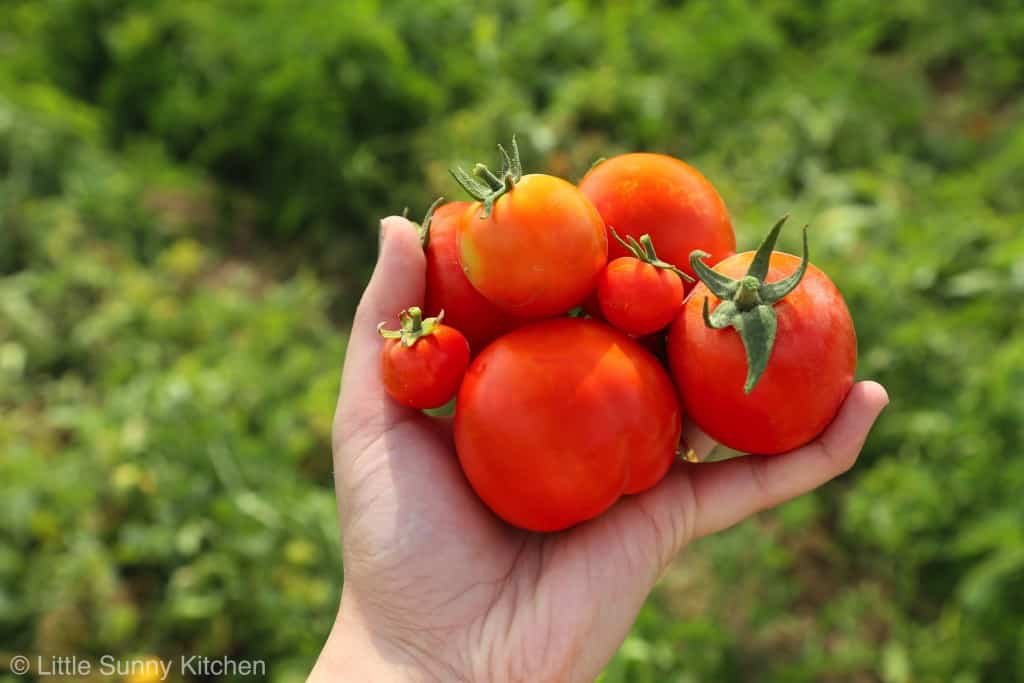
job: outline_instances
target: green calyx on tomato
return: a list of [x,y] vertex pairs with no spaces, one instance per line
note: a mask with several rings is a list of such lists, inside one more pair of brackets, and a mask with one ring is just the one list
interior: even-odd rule
[[668,270],[676,274],[685,282],[691,283],[696,282],[693,278],[672,264],[661,260],[656,254],[652,240],[649,234],[642,234],[639,240],[628,234],[624,240],[610,224],[608,228],[614,239],[634,257],[643,262],[660,269]]
[[709,256],[706,252],[695,250],[690,255],[691,266],[700,279],[721,302],[710,315],[708,301],[704,299],[703,312],[704,322],[709,328],[718,329],[733,327],[739,333],[746,353],[748,370],[743,392],[750,394],[766,368],[774,346],[777,328],[777,318],[773,306],[796,288],[806,272],[808,261],[807,227],[803,231],[803,252],[800,266],[792,275],[776,282],[766,284],[770,258],[780,232],[788,216],[783,216],[775,225],[759,247],[744,278],[736,280],[716,272],[700,260]]
[[430,235],[430,228],[435,210],[444,202],[444,196],[437,198],[428,208],[421,223],[416,224],[417,232],[422,246],[425,251],[429,243]]
[[502,158],[502,167],[498,174],[493,173],[487,166],[481,163],[475,164],[472,176],[460,167],[450,168],[450,173],[459,185],[471,196],[482,204],[484,210],[480,218],[489,218],[495,201],[514,188],[523,175],[521,162],[515,136],[512,136],[511,155],[501,144],[497,145]]
[[432,334],[441,325],[444,315],[444,310],[440,311],[437,316],[424,319],[420,308],[415,306],[403,311],[399,314],[401,328],[397,330],[389,330],[383,327],[387,324],[383,322],[378,325],[378,332],[384,339],[400,339],[403,347],[412,347],[419,339]]

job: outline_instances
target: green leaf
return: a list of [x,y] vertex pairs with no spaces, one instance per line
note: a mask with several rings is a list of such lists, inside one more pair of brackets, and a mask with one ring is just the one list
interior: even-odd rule
[[739,333],[744,345],[748,366],[748,371],[744,389],[745,394],[751,392],[765,370],[773,349],[777,327],[777,318],[773,308],[769,305],[759,305],[753,309],[733,316],[732,324]]
[[782,280],[772,283],[763,284],[760,289],[760,294],[763,301],[768,304],[772,304],[780,300],[793,291],[800,283],[806,271],[809,261],[807,230],[806,225],[802,231],[803,241],[803,251],[801,263],[796,271]]
[[729,300],[734,296],[738,287],[738,281],[716,272],[710,267],[703,263],[702,259],[710,257],[709,253],[699,250],[694,250],[690,255],[690,263],[692,268],[702,282],[721,300]]
[[779,235],[784,224],[788,218],[787,214],[779,219],[759,246],[751,263],[746,274],[763,282],[767,276],[770,262],[770,257],[773,251]]

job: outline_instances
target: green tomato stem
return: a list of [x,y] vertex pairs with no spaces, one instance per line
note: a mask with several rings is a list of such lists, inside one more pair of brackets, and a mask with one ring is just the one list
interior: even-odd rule
[[421,245],[424,250],[428,247],[430,236],[430,229],[432,222],[434,213],[438,206],[444,201],[444,196],[437,198],[429,207],[421,223],[417,224],[417,233],[420,239]]
[[770,359],[777,333],[777,315],[773,306],[796,288],[804,276],[809,262],[806,225],[803,231],[803,253],[800,265],[793,274],[777,282],[766,283],[771,254],[787,217],[783,216],[775,225],[760,245],[745,276],[739,279],[730,278],[715,271],[703,263],[702,259],[708,257],[707,253],[695,249],[690,256],[691,265],[701,280],[721,301],[713,312],[709,312],[708,298],[704,299],[703,314],[705,324],[712,329],[735,328],[743,343],[747,360],[748,370],[744,386],[744,393],[750,393],[761,377]]
[[442,323],[444,315],[443,309],[436,317],[423,319],[421,308],[415,306],[403,311],[399,314],[400,324],[400,330],[389,330],[384,327],[387,323],[381,322],[378,326],[378,332],[381,337],[388,339],[400,339],[403,347],[412,347],[419,339],[433,334]]
[[624,240],[610,224],[608,228],[614,239],[634,257],[657,268],[671,271],[681,278],[685,282],[696,282],[693,278],[672,264],[661,260],[657,255],[650,235],[645,233],[637,241],[633,236],[627,235]]
[[500,172],[496,174],[482,163],[475,164],[472,175],[460,167],[450,168],[450,173],[458,184],[473,198],[482,203],[484,210],[480,218],[488,218],[496,201],[505,194],[512,191],[522,176],[522,166],[515,136],[513,136],[511,154],[499,143],[498,148],[502,158],[502,164]]

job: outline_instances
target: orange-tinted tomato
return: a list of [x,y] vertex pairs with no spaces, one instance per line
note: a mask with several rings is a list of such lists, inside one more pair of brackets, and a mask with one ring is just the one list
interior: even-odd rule
[[[712,312],[720,301],[701,283],[697,284],[670,330],[667,347],[672,373],[690,419],[714,440],[732,449],[757,454],[777,454],[797,448],[819,435],[834,417],[852,385],[856,366],[857,346],[852,320],[840,292],[822,271],[811,264],[798,287],[773,306],[778,319],[774,345],[765,370],[749,395],[743,392],[748,368],[744,346],[735,329],[709,329],[701,315],[706,296]],[[776,251],[770,258],[767,282],[779,281],[798,269],[800,258]],[[743,278],[753,258],[753,252],[743,252],[720,262],[713,270],[733,278]]]
[[608,247],[606,232],[600,215],[587,198],[573,185],[562,179],[542,174],[530,174],[522,177],[513,188],[495,201],[490,215],[485,217],[481,203],[474,203],[463,216],[458,233],[459,262],[474,288],[498,308],[517,317],[533,319],[558,315],[581,303],[593,287],[597,276],[606,263]]
[[385,339],[381,355],[381,368],[383,383],[388,394],[398,402],[417,409],[437,408],[448,402],[456,393],[469,363],[470,351],[467,339],[457,330],[444,324],[436,326],[431,333],[421,337],[411,346],[404,346],[400,339]]
[[[645,233],[650,234],[661,258],[693,276],[688,260],[691,251],[699,249],[709,253],[708,263],[713,264],[735,251],[735,238],[726,206],[711,183],[695,169],[682,161],[665,155],[648,153],[630,153],[604,160],[588,172],[578,187],[595,205],[606,223],[623,236],[629,235],[638,238]],[[626,251],[612,239],[609,244],[610,259],[626,255]]]
[[612,260],[599,277],[597,289],[598,300],[603,317],[618,329],[633,335],[647,335],[662,329],[671,323],[682,305],[684,293],[683,281],[675,272],[646,263],[632,256],[625,256]]
[[455,420],[455,442],[461,464],[476,493],[497,515],[515,526],[540,532],[563,529],[601,514],[621,496],[646,490],[660,481],[671,465],[680,436],[681,415],[676,393],[665,370],[646,349],[616,330],[588,319],[561,318],[528,325],[497,339],[472,362],[459,392]]
[[456,238],[458,224],[469,207],[471,202],[451,202],[442,205],[435,210],[430,223],[426,251],[426,303],[424,308],[427,315],[436,316],[443,310],[445,315],[445,323],[457,329],[464,334],[469,342],[472,353],[477,353],[492,340],[502,334],[522,324],[521,320],[499,310],[478,292],[469,281],[458,262]]

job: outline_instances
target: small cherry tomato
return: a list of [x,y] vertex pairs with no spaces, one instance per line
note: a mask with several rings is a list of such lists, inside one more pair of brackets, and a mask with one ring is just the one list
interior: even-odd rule
[[[666,155],[647,153],[629,153],[604,160],[593,166],[580,183],[579,188],[594,204],[607,225],[613,226],[621,234],[637,238],[648,232],[658,247],[661,258],[694,276],[688,260],[691,251],[699,249],[709,253],[712,264],[734,252],[736,244],[731,222],[724,202],[710,182],[696,170],[681,160]],[[613,259],[627,254],[626,250],[614,241],[609,242],[609,257]]]
[[669,332],[668,353],[673,376],[690,419],[714,440],[730,448],[748,453],[775,454],[789,451],[813,440],[831,422],[853,384],[858,346],[851,317],[841,294],[825,273],[808,263],[805,231],[803,258],[772,250],[783,222],[778,222],[756,253],[741,253],[720,262],[712,269],[701,263],[702,251],[692,254],[693,265],[702,282],[695,287]]
[[429,316],[437,316],[443,309],[446,324],[459,330],[468,340],[472,353],[477,353],[493,339],[525,322],[501,311],[480,294],[470,283],[458,262],[456,238],[457,227],[463,215],[470,206],[470,202],[453,202],[442,204],[440,198],[430,209],[420,226],[420,234],[426,257],[426,276],[425,313]]
[[480,498],[500,517],[518,527],[538,531],[560,530],[601,514],[623,495],[647,490],[661,480],[673,462],[680,435],[681,417],[677,396],[666,371],[650,353],[627,336],[603,324],[581,318],[557,318],[524,326],[493,341],[471,364],[458,395],[454,429],[457,454],[468,479]]
[[502,147],[503,167],[498,176],[479,163],[472,177],[460,169],[452,170],[453,177],[477,200],[464,214],[458,229],[459,262],[473,287],[498,308],[517,317],[534,319],[559,315],[580,304],[593,288],[597,277],[607,261],[607,236],[601,216],[585,195],[569,182],[551,175],[535,174],[523,176],[514,139],[511,157]]
[[632,255],[617,258],[609,263],[598,278],[597,295],[602,315],[606,321],[626,333],[639,336],[653,333],[664,328],[672,322],[682,305],[684,294],[684,281],[693,281],[690,277],[674,266],[659,259],[650,236],[645,233],[638,241],[631,236],[621,239],[613,227],[609,226],[610,234]]
[[386,330],[382,322],[378,329],[385,341],[381,354],[381,370],[384,387],[388,394],[398,402],[417,409],[437,408],[448,402],[456,393],[468,366],[470,355],[469,345],[465,337],[457,330],[441,323],[443,315],[423,320],[421,308],[412,307],[400,314],[401,330]]

